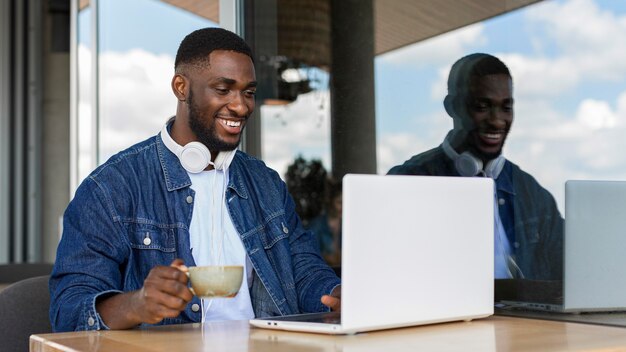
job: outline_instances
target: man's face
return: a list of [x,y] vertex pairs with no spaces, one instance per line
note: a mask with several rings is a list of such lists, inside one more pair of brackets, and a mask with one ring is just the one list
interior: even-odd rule
[[471,152],[484,161],[493,159],[500,155],[505,141],[513,121],[513,111],[512,80],[507,74],[494,74],[481,77],[474,77],[470,81],[468,94],[465,98],[465,111],[470,126],[466,140],[466,146]]
[[248,118],[254,109],[255,103],[256,80],[254,67],[252,61],[247,55],[230,51],[218,50],[210,54],[208,67],[195,68],[190,78],[191,85],[187,101],[189,120],[189,126],[199,141],[205,145],[212,152],[226,151],[236,149],[241,139],[241,135]]

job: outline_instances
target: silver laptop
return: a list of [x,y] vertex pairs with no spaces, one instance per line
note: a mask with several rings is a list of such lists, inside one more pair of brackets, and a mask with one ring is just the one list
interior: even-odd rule
[[250,320],[251,325],[264,328],[336,334],[347,334],[367,331],[486,317],[493,314],[494,274],[494,189],[493,180],[486,178],[411,176],[347,175],[343,178],[342,269],[342,313],[308,314]]
[[[511,306],[539,310],[569,313],[611,311],[626,311],[626,181],[593,181],[571,180],[565,183],[565,221],[562,296],[558,297],[559,303],[533,302],[502,302]],[[551,301],[556,297],[546,297],[546,301]]]

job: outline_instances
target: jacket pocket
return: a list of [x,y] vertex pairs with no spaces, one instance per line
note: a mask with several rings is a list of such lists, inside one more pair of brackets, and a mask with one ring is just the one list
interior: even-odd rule
[[134,263],[135,269],[141,278],[145,278],[149,272],[154,266],[161,265],[168,265],[176,258],[176,242],[173,230],[168,228],[161,228],[154,225],[132,223],[134,224],[127,224],[130,245],[132,249],[133,260],[129,263]]
[[273,270],[277,275],[286,297],[295,296],[295,284],[292,259],[293,261],[289,239],[291,230],[287,226],[283,214],[271,218],[266,222],[259,234],[266,255]]
[[287,239],[290,231],[285,222],[284,217],[281,215],[272,218],[263,225],[263,229],[259,234],[263,247],[267,250],[271,249],[282,240]]

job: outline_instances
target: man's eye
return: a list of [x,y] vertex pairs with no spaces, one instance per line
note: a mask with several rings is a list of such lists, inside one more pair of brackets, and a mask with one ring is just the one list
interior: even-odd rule
[[245,94],[250,97],[254,97],[256,95],[256,91],[251,90],[247,90],[246,92],[245,90]]
[[224,88],[215,88],[215,91],[218,92],[218,93],[223,95],[228,94],[229,90]]
[[489,109],[489,105],[484,103],[476,103],[473,105],[473,109],[477,111],[485,111]]

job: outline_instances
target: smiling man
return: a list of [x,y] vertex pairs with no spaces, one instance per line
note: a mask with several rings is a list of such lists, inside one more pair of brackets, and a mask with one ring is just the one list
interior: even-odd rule
[[[117,154],[95,170],[82,182],[64,215],[63,233],[50,283],[51,300],[50,317],[54,331],[121,329],[147,324],[171,324],[218,320],[243,319],[340,309],[339,279],[320,257],[315,237],[303,229],[285,185],[276,172],[266,167],[263,162],[237,150],[245,126],[255,107],[256,78],[251,51],[247,44],[235,34],[219,28],[206,28],[190,33],[181,43],[177,53],[171,87],[177,100],[176,115],[167,121],[159,134]],[[188,286],[186,267],[198,265],[243,265],[244,276],[239,293],[233,298],[204,301],[194,296]]]
[[497,58],[488,54],[476,53],[461,58],[452,66],[448,80],[448,93],[444,100],[445,110],[453,120],[453,129],[449,132],[440,146],[414,156],[403,164],[392,168],[388,174],[481,177],[492,177],[495,181],[496,208],[495,213],[495,278],[523,278],[541,280],[559,280],[562,276],[562,254],[563,220],[550,193],[538,184],[536,180],[502,155],[502,150],[514,119],[514,106],[512,77],[506,65]]

